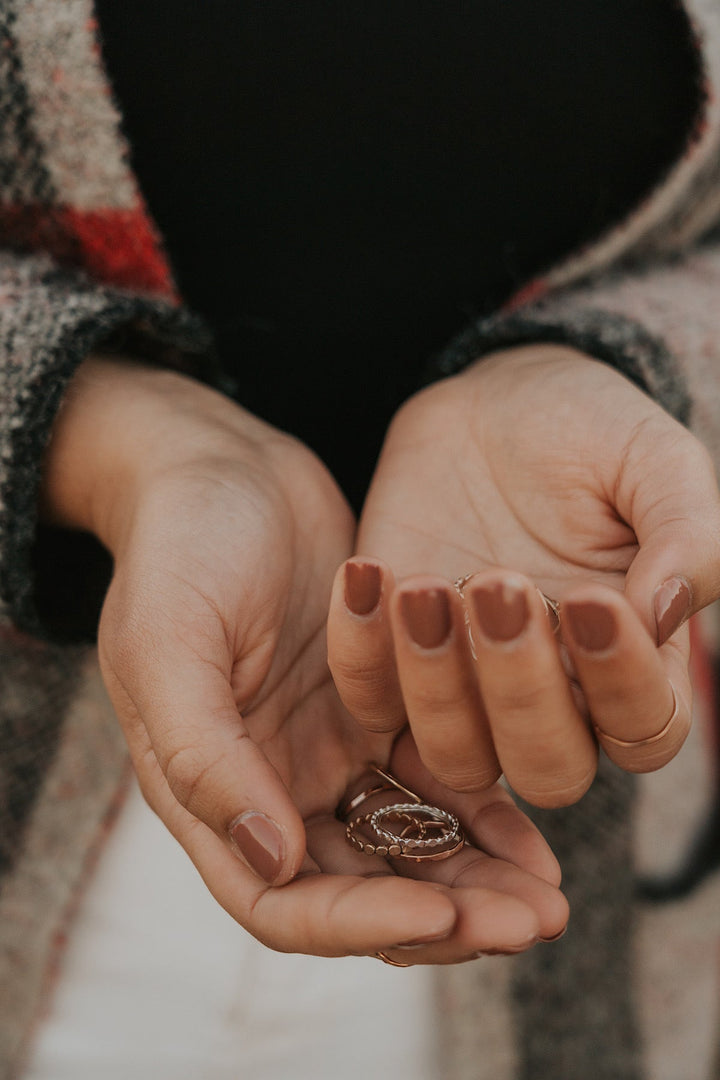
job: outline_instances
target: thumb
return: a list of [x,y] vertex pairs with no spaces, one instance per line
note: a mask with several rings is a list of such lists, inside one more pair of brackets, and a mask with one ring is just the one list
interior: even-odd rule
[[639,544],[638,551],[627,573],[625,591],[629,601],[640,616],[655,640],[661,645],[693,614],[720,597],[720,498],[712,462],[705,448],[687,432],[663,459],[662,464],[642,475],[631,497],[632,513],[624,516],[634,530]]
[[100,658],[106,685],[124,731],[145,797],[155,809],[168,802],[158,797],[159,787],[168,786],[177,801],[191,815],[212,828],[258,876],[271,885],[285,884],[297,874],[305,854],[305,832],[302,819],[279,775],[250,736],[236,705],[230,682],[221,663],[209,662],[176,638],[139,632],[136,627],[130,643],[113,641],[112,652],[101,641]]

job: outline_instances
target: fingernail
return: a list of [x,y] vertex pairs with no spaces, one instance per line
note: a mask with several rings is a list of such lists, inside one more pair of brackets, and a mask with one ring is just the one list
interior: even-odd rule
[[395,945],[394,948],[410,950],[419,949],[429,944],[447,940],[452,934],[454,927],[451,928],[439,934],[430,935],[426,937],[421,937]]
[[493,641],[506,642],[513,640],[521,634],[528,622],[529,612],[526,595],[523,589],[508,582],[498,582],[497,584],[477,587],[471,593],[471,598],[478,621],[485,636]]
[[688,583],[680,577],[674,577],[664,582],[654,593],[654,608],[656,621],[658,646],[664,644],[680,626],[687,616],[691,606],[691,593]]
[[491,948],[479,951],[476,955],[477,959],[488,956],[510,956],[517,955],[526,951],[541,940],[537,936],[533,936],[526,944],[517,947],[495,948]]
[[400,612],[408,634],[415,643],[426,649],[437,648],[448,639],[451,629],[451,616],[449,599],[445,590],[430,588],[413,592],[403,592],[400,597]]
[[242,815],[232,823],[229,830],[231,838],[244,859],[253,871],[271,885],[275,882],[282,868],[284,849],[283,837],[278,827],[270,818],[259,812],[249,812]]
[[349,562],[345,568],[345,602],[349,610],[356,615],[366,615],[373,611],[379,602],[381,594],[381,576],[380,569],[376,564]]
[[617,636],[617,625],[614,612],[606,605],[596,602],[570,602],[564,606],[567,624],[576,643],[586,651],[595,652],[605,651],[613,645]]
[[555,942],[559,940],[564,936],[567,931],[567,926],[566,926],[555,935],[548,937],[540,937],[538,940],[543,943],[550,943]]

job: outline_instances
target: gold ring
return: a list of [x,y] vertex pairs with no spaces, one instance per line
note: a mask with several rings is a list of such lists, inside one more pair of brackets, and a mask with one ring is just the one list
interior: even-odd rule
[[[546,613],[551,624],[553,634],[557,635],[560,628],[560,603],[547,595],[536,585],[536,590],[542,599]],[[466,585],[478,572],[470,572],[456,579],[452,584],[460,597],[464,600],[464,589]],[[477,660],[477,654],[472,633],[469,612],[465,609],[465,622],[473,660]]]
[[669,682],[673,700],[673,705],[670,717],[660,731],[650,737],[634,740],[624,740],[608,734],[600,728],[597,724],[593,724],[596,734],[601,741],[609,743],[619,748],[635,750],[658,743],[667,735],[679,716],[679,705],[673,684]]
[[384,963],[397,968],[408,968],[412,966],[411,964],[398,962],[391,959],[383,951],[377,951],[374,955]]
[[557,634],[560,626],[560,603],[546,595],[543,591],[538,588],[536,588],[545,606],[546,612],[551,623],[554,634]]
[[[423,802],[420,796],[405,786],[390,773],[371,763],[368,767],[382,782],[372,784],[339,806],[335,815],[346,824],[346,841],[358,851],[366,855],[412,859],[418,862],[426,860],[438,861],[450,857],[464,846],[464,834],[458,818],[449,811]],[[406,801],[391,803],[371,812],[352,817],[353,812],[366,800],[374,795],[392,791],[401,792]],[[366,836],[360,831],[364,827]]]
[[[389,805],[351,820],[346,827],[346,839],[355,849],[364,854],[412,859],[418,862],[427,860],[438,861],[446,859],[461,849],[464,844],[464,837],[457,817],[448,811],[428,804],[412,802]],[[358,830],[363,826],[374,836],[372,841],[365,839]]]

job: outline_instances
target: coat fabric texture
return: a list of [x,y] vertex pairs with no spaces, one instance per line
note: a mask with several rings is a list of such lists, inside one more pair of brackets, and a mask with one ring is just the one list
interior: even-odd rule
[[[128,760],[98,675],[93,647],[82,642],[38,584],[53,577],[53,548],[36,516],[43,453],[68,380],[90,350],[121,340],[150,360],[217,382],[207,329],[179,303],[159,238],[135,182],[99,53],[91,0],[0,0],[0,543],[0,1079],[21,1077],[24,1054],[59,965],[74,906],[122,798]],[[657,780],[639,781],[606,764],[586,799],[567,811],[534,814],[562,863],[573,916],[567,937],[510,961],[488,959],[436,974],[444,1080],[572,1080],[584,1074],[599,1080],[712,1080],[720,1075],[716,955],[720,918],[718,875],[673,891],[639,886],[640,876],[657,879],[681,865],[706,812],[714,781],[701,717],[688,765],[670,766]],[[566,342],[619,369],[697,434],[720,464],[720,244],[715,237],[720,215],[720,1],[686,0],[687,30],[699,53],[704,79],[699,110],[684,154],[631,214],[589,247],[525,287],[506,309],[466,329],[441,355],[437,375],[442,376],[499,347],[534,341]],[[70,584],[81,594],[80,573]]]

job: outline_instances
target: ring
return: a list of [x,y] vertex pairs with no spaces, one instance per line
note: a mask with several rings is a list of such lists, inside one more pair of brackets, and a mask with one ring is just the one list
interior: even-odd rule
[[[450,857],[464,846],[464,834],[458,818],[449,811],[423,802],[417,794],[406,787],[391,774],[372,763],[369,768],[380,777],[382,782],[365,789],[338,808],[336,814],[346,825],[346,841],[362,854],[414,859],[418,861],[430,860],[437,861]],[[393,803],[349,820],[350,816],[367,799],[373,795],[392,790],[401,791],[409,801]],[[363,827],[372,839],[360,833]]]
[[339,805],[336,811],[336,816],[346,823],[352,811],[373,795],[388,791],[395,790],[402,792],[412,801],[418,803],[422,802],[419,796],[406,787],[390,773],[383,770],[372,762],[368,768],[378,775],[382,782],[364,790],[347,802]]
[[679,705],[673,683],[669,682],[673,700],[673,705],[670,717],[659,732],[649,737],[636,740],[624,740],[608,734],[601,729],[597,724],[592,724],[599,739],[619,748],[636,750],[648,746],[654,745],[663,739],[668,733],[678,718],[679,714]]
[[399,968],[408,968],[412,966],[411,964],[398,962],[391,959],[384,952],[378,951],[373,955],[388,965]]
[[[542,599],[546,613],[551,624],[553,634],[557,635],[560,628],[560,603],[544,593],[537,585],[536,590]],[[460,597],[464,600],[464,589],[466,585],[478,572],[470,572],[456,579],[452,584]],[[472,658],[477,661],[477,654],[472,633],[469,613],[466,608],[464,617],[471,650]]]
[[[346,825],[346,838],[353,847],[364,854],[413,859],[417,861],[431,860],[439,861],[449,857],[463,847],[464,839],[458,818],[449,812],[428,804],[418,803],[406,803],[390,805],[356,818]],[[365,825],[379,843],[363,839],[356,830]]]
[[546,595],[543,591],[537,588],[539,594],[544,603],[547,614],[552,626],[553,633],[556,634],[560,626],[560,603]]

